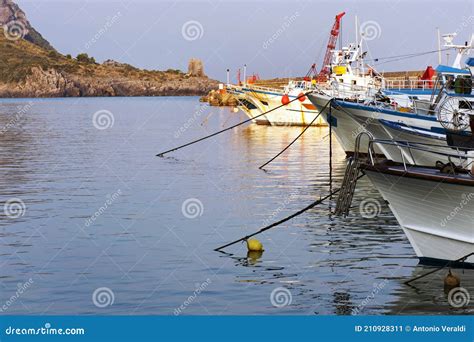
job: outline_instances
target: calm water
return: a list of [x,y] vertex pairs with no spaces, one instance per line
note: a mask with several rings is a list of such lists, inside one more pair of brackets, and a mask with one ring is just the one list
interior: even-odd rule
[[[228,254],[214,252],[213,248],[247,234],[302,208],[329,191],[327,129],[312,128],[283,156],[268,166],[267,173],[257,167],[278,152],[300,132],[301,128],[248,125],[174,153],[168,158],[157,158],[154,154],[244,119],[243,114],[199,104],[198,98],[164,98],[132,98],[25,100],[1,100],[0,106],[0,184],[0,199],[11,211],[0,210],[0,304],[6,314],[150,314],[154,315],[237,314],[472,314],[472,308],[454,309],[449,306],[443,290],[444,270],[406,287],[403,282],[432,268],[419,266],[413,251],[394,218],[376,190],[364,179],[359,182],[350,217],[343,219],[329,216],[334,202],[321,205],[293,220],[260,236],[265,248],[263,255],[248,255],[245,245],[239,244],[227,249]],[[334,187],[339,186],[344,170],[344,153],[334,144]],[[359,204],[366,198],[381,206],[377,217],[365,218],[360,215]],[[102,130],[95,127],[93,117],[101,109],[112,113],[114,125]],[[473,271],[466,270],[461,276],[463,286],[474,292]],[[95,121],[99,127],[107,121]],[[111,115],[102,111],[97,116]]]

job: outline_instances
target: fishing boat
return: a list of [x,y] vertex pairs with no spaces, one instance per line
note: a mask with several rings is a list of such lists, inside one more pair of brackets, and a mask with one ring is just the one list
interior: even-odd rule
[[[292,126],[306,126],[310,124],[317,126],[326,126],[325,121],[318,115],[319,113],[315,106],[310,102],[304,94],[314,90],[317,82],[327,82],[328,76],[332,71],[327,66],[331,57],[342,56],[342,52],[334,51],[339,34],[341,20],[345,13],[341,11],[336,17],[330,33],[329,39],[323,65],[319,73],[316,72],[316,66],[314,63],[304,78],[296,80],[290,80],[285,86],[281,88],[258,85],[248,81],[245,75],[246,73],[244,68],[244,84],[239,81],[237,85],[227,84],[226,90],[237,98],[239,103],[238,107],[257,124]],[[270,112],[255,119],[252,119],[257,116],[266,112]],[[343,66],[336,70],[342,71]],[[347,74],[344,78],[348,78]]]
[[[329,38],[321,70],[317,72],[314,63],[303,79],[299,80],[291,80],[282,88],[269,87],[255,84],[253,78],[246,79],[244,70],[244,83],[239,81],[237,85],[227,83],[226,90],[237,98],[239,103],[238,107],[257,124],[274,125],[287,125],[306,126],[310,124],[321,126],[326,125],[327,120],[322,119],[317,108],[304,94],[316,90],[323,91],[328,98],[336,97],[364,99],[368,96],[373,96],[377,90],[385,88],[383,77],[372,67],[366,67],[364,63],[364,57],[366,53],[363,53],[364,31],[359,37],[356,33],[356,43],[352,43],[338,50],[335,48],[339,33],[341,19],[346,13],[342,12],[336,16]],[[407,89],[406,85],[392,84],[406,90],[407,94],[400,92],[402,98],[411,99],[409,93],[413,89]],[[427,81],[421,80],[423,87],[428,86]],[[268,114],[259,116],[259,115],[269,112]]]
[[[278,126],[306,126],[312,122],[319,113],[314,105],[308,100],[304,94],[315,89],[315,84],[310,80],[304,79],[302,80],[290,80],[286,86],[282,89],[268,87],[251,84],[240,85],[227,85],[227,91],[235,96],[238,102],[238,108],[242,110],[248,117],[252,119],[260,114],[273,110],[266,115],[261,116],[253,120],[256,124]],[[326,126],[325,121],[319,117],[311,124],[317,126]]]
[[[332,107],[325,110],[323,117],[327,122],[331,116],[331,125],[339,142],[348,155],[353,155],[355,137],[362,132],[370,132],[377,140],[403,140],[420,143],[439,145],[438,149],[446,150],[446,131],[455,128],[458,132],[466,128],[469,132],[468,115],[474,106],[474,96],[472,92],[472,75],[468,64],[465,69],[456,68],[460,63],[460,59],[468,53],[472,47],[474,40],[474,34],[469,45],[462,46],[447,44],[448,48],[457,48],[458,54],[452,66],[445,66],[441,65],[436,68],[436,79],[422,80],[416,93],[405,84],[405,89],[400,85],[395,89],[393,83],[387,89],[386,80],[382,81],[383,86],[374,94],[373,88],[368,88],[366,93],[361,96],[355,96],[346,91],[335,89],[330,93],[325,89],[319,89],[307,96],[319,110],[332,98]],[[434,157],[427,153],[418,153],[410,154],[405,151],[403,155],[406,160],[419,163],[423,160],[428,165],[435,165]],[[376,146],[376,152],[382,154],[395,161],[399,161],[399,146]],[[457,122],[457,127],[445,127],[444,123],[454,117],[462,121]],[[342,84],[338,86],[344,90],[347,85]],[[469,58],[466,63],[473,63]],[[447,162],[446,157],[440,161]]]
[[[469,157],[469,163],[463,167],[453,164],[430,167],[394,162],[385,158],[380,159],[375,156],[373,148],[376,144],[391,145],[395,146],[405,142],[389,141],[378,141],[372,138],[368,143],[368,159],[360,164],[360,169],[364,172],[386,201],[402,228],[419,259],[424,263],[467,263],[474,267],[474,177],[473,173],[474,149],[474,139],[471,134],[466,151]],[[418,145],[406,147],[412,150],[434,154],[443,154],[432,149],[430,145],[416,144]],[[448,155],[451,160],[456,160],[463,156],[459,156],[457,150],[452,150]]]
[[[385,80],[385,88],[382,90],[385,95],[389,96],[396,102],[402,103],[411,102],[414,100],[430,100],[434,84],[433,79],[440,70],[435,70],[429,65],[419,79],[402,78]],[[471,35],[470,41],[463,44],[454,44],[453,41],[458,33],[450,33],[442,35],[445,42],[443,48],[447,51],[454,50],[456,55],[452,64],[448,67],[444,67],[446,76],[442,81],[444,83],[448,82],[450,77],[452,77],[451,72],[457,69],[471,68],[470,64],[474,65],[474,59],[467,58],[471,51],[474,46],[474,34]],[[438,51],[439,57],[439,63],[441,66],[441,47]],[[410,54],[406,56],[409,58],[417,54]],[[462,63],[465,58],[467,59],[464,65]],[[421,53],[422,56],[427,53]],[[438,45],[441,46],[441,41]],[[470,73],[473,74],[473,69]]]
[[[381,87],[382,79],[376,75],[363,73],[351,65],[360,59],[360,44],[350,44],[340,50],[331,50],[332,56],[330,73],[326,81],[320,82],[306,78],[299,81],[291,81],[281,90],[249,84],[240,86],[232,85],[227,85],[227,91],[235,96],[239,102],[239,108],[251,118],[272,110],[271,112],[254,120],[258,124],[307,126],[319,113],[318,109],[304,94],[318,90],[323,91],[329,100],[336,92],[345,96],[364,98],[368,95],[372,96]],[[327,125],[325,120],[319,117],[312,125]]]
[[[331,125],[339,142],[348,155],[353,154],[355,137],[362,132],[368,132],[379,140],[402,140],[417,143],[433,144],[434,150],[445,151],[449,148],[446,143],[446,132],[453,129],[461,134],[469,134],[470,130],[469,116],[472,112],[474,107],[474,96],[472,92],[472,76],[467,69],[457,69],[445,66],[441,66],[436,69],[438,75],[433,87],[430,100],[415,99],[412,104],[407,102],[403,105],[395,102],[389,97],[380,92],[374,96],[363,99],[351,97],[342,97],[335,92],[332,97],[324,91],[316,91],[308,96],[316,107],[321,108],[332,98],[332,109],[326,109],[323,116],[327,121],[331,115]],[[376,152],[383,154],[389,159],[400,162],[400,148],[406,161],[413,163],[433,165],[439,156],[433,156],[428,153],[409,153],[406,149],[396,146],[376,145]],[[447,162],[446,157],[441,156],[443,162]]]

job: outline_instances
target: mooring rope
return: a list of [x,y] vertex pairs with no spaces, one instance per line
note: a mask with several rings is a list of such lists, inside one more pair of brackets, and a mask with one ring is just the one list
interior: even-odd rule
[[265,166],[269,164],[278,157],[282,154],[298,140],[305,132],[316,120],[322,113],[325,109],[327,105],[331,103],[332,99],[330,99],[322,108],[312,121],[308,124],[298,136],[289,144],[281,151],[276,155],[264,164],[259,167],[259,169],[263,169]]
[[[364,61],[370,61],[375,62],[374,66],[378,66],[389,63],[397,61],[409,59],[426,55],[428,54],[437,53],[444,51],[450,50],[452,48],[444,48],[446,49],[441,49],[423,52],[395,56],[387,57],[381,57],[368,59],[364,59]],[[375,63],[380,61],[381,60],[383,61],[379,63]]]
[[290,100],[288,103],[280,105],[256,116],[243,121],[239,123],[226,128],[201,138],[195,140],[185,144],[171,149],[157,154],[156,156],[161,157],[171,152],[176,151],[185,147],[189,146],[217,135],[242,125],[255,119],[261,116],[265,115],[290,103],[298,100],[301,98],[306,96],[312,92],[303,93],[299,95],[294,99]]
[[459,262],[463,263],[467,258],[473,255],[474,255],[474,252],[472,252],[458,259],[453,261],[449,261],[444,265],[433,270],[416,277],[404,282],[404,284],[409,285],[410,285],[411,282],[418,280],[443,269],[450,266],[451,264]]
[[[250,238],[268,230],[279,225],[296,217],[300,215],[318,205],[322,203],[326,200],[339,192],[342,188],[338,188],[326,196],[314,202],[302,209],[298,211],[293,214],[267,226],[262,228],[256,232],[224,245],[213,250],[216,251],[220,251],[223,249],[242,241],[244,241]],[[366,175],[364,173],[357,178],[357,180]]]

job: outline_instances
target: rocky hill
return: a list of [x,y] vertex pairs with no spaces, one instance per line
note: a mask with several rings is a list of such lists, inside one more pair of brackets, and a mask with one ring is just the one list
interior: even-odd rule
[[202,62],[196,59],[190,61],[188,74],[177,70],[158,71],[154,70],[145,70],[111,60],[99,64],[91,57],[85,54],[80,54],[75,58],[58,53],[29,23],[23,11],[10,0],[0,0],[0,54],[2,63],[0,63],[0,97],[60,97],[93,96],[161,96],[184,95],[203,95],[216,88],[219,82],[205,77]]
[[48,50],[55,50],[48,41],[42,37],[40,33],[35,30],[27,19],[25,13],[21,10],[17,4],[10,0],[0,0],[0,26],[3,26],[6,32],[12,37],[21,37],[30,42]]

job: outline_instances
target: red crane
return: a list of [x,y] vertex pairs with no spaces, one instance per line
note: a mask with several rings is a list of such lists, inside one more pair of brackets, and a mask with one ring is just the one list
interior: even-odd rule
[[329,39],[325,56],[323,61],[322,68],[318,75],[317,80],[320,82],[326,82],[330,73],[330,65],[329,65],[331,57],[331,51],[336,47],[336,43],[339,35],[340,29],[340,24],[342,17],[345,15],[345,12],[338,13],[335,18],[335,21],[331,30]]
[[316,77],[318,74],[316,66],[316,64],[312,64],[310,68],[306,74],[304,78],[305,81],[312,81],[310,80],[314,78],[312,77]]

